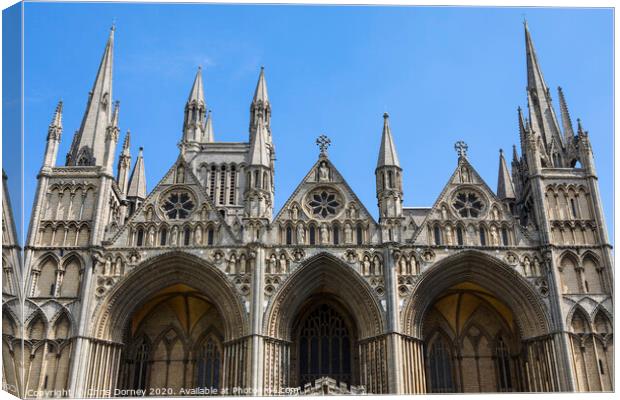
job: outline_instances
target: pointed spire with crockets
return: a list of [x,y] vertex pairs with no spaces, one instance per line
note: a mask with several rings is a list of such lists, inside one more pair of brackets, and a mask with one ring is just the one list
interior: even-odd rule
[[62,115],[63,105],[62,101],[59,101],[56,108],[48,129],[47,142],[43,165],[45,167],[53,167],[55,166],[58,149],[61,138],[63,126],[62,125]]
[[127,192],[129,181],[129,175],[131,162],[130,145],[130,131],[127,131],[123,144],[121,153],[119,157],[118,166],[118,171],[117,182],[120,189],[122,193],[127,194]]
[[517,163],[519,162],[519,158],[516,145],[513,144],[512,149],[513,150],[512,155],[512,164]]
[[203,142],[207,143],[211,143],[214,142],[214,135],[212,118],[212,114],[211,110],[209,110],[207,116],[204,133],[204,138]]
[[500,149],[499,166],[498,178],[497,191],[497,195],[499,199],[503,200],[512,199],[516,198],[513,184],[512,179],[507,166],[502,149]]
[[394,166],[400,168],[400,165],[395,145],[393,140],[391,131],[389,123],[389,114],[385,112],[383,116],[384,120],[381,143],[377,164],[377,168],[388,166]]
[[146,181],[144,165],[143,154],[143,149],[144,148],[140,147],[138,156],[135,163],[134,168],[132,172],[127,193],[127,197],[130,198],[142,199],[146,198],[147,191],[146,190]]
[[[528,80],[527,87],[529,114],[529,118],[532,129],[542,137],[546,152],[549,154],[555,141],[556,151],[558,146],[563,147],[563,142],[560,131],[552,104],[549,90],[545,83],[527,23],[524,23],[525,33],[527,68],[527,76]],[[549,158],[553,155],[548,154]]]
[[183,142],[202,142],[204,133],[206,112],[206,105],[204,97],[204,91],[202,79],[202,70],[199,66],[185,107],[183,130]]
[[574,133],[571,119],[562,88],[558,86],[558,90],[560,105],[562,124],[562,126],[564,133],[565,142],[567,145],[573,142],[574,138]]
[[402,172],[391,132],[388,113],[383,113],[383,125],[381,143],[375,174],[376,178],[376,195],[378,200],[379,214],[379,220],[383,227],[382,232],[382,241],[386,242],[397,241],[400,237],[400,233],[402,213]]
[[266,168],[270,168],[270,158],[269,151],[267,145],[267,134],[266,129],[262,120],[259,120],[256,131],[250,144],[249,161],[249,165],[254,166],[262,166]]
[[89,94],[87,105],[75,143],[67,157],[68,165],[80,165],[85,166],[94,165],[103,166],[105,153],[106,132],[112,121],[113,108],[112,95],[113,65],[114,25],[110,32],[93,87]]
[[59,101],[56,108],[50,124],[48,130],[48,140],[53,139],[60,140],[60,136],[63,128],[62,123],[63,102]]
[[270,126],[271,108],[267,88],[264,67],[261,68],[257,84],[254,94],[250,109],[250,142],[253,136],[256,132],[259,120],[263,122],[267,134],[266,138],[268,142],[271,142],[271,131]]

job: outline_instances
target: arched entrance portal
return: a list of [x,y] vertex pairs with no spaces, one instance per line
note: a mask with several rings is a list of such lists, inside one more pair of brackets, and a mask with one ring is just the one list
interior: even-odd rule
[[[96,339],[86,343],[88,355],[85,371],[85,394],[113,392],[117,389],[135,389],[166,388],[165,392],[145,392],[162,396],[179,395],[179,388],[200,389],[204,395],[206,389],[246,387],[248,383],[247,364],[249,343],[247,315],[233,285],[223,272],[198,257],[182,252],[174,252],[149,259],[134,269],[116,286],[110,291],[94,311],[93,335]],[[138,396],[137,391],[126,392]]]
[[385,323],[378,296],[371,286],[350,267],[332,255],[321,253],[309,259],[294,271],[270,301],[265,313],[264,330],[269,338],[265,345],[266,369],[264,373],[264,393],[278,393],[282,388],[303,386],[308,383],[314,384],[317,378],[328,377],[348,386],[363,386],[368,393],[384,393],[388,392],[387,371],[387,340],[383,334]]
[[134,312],[126,329],[127,345],[124,353],[122,369],[119,379],[119,387],[131,390],[141,389],[146,391],[163,388],[179,393],[180,388],[207,388],[214,393],[222,387],[222,343],[224,327],[222,319],[216,308],[203,294],[184,284],[177,284],[161,290]]
[[303,310],[298,316],[294,326],[292,367],[295,385],[303,387],[307,382],[312,384],[321,377],[329,377],[348,385],[357,384],[357,373],[353,370],[357,359],[354,354],[353,347],[356,343],[357,337],[355,326],[346,309],[341,306],[336,299],[310,298]]
[[557,350],[562,344],[561,340],[550,334],[550,317],[541,295],[534,286],[512,268],[496,258],[477,251],[467,251],[443,259],[422,274],[414,289],[415,295],[410,298],[403,311],[403,331],[423,347],[425,390],[431,392],[561,391],[558,368],[561,353]]
[[423,332],[426,364],[427,390],[432,393],[451,392],[503,392],[519,390],[517,372],[520,347],[512,311],[491,293],[478,285],[467,282],[452,286],[437,298],[425,316]]

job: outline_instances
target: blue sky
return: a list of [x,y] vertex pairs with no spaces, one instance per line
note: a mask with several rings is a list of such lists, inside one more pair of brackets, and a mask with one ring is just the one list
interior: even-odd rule
[[511,154],[512,143],[518,143],[517,106],[526,107],[526,81],[523,18],[527,18],[547,83],[555,99],[558,84],[563,87],[573,119],[580,117],[591,135],[610,234],[612,229],[613,91],[613,14],[611,9],[358,7],[332,6],[280,6],[26,3],[25,10],[25,208],[27,222],[36,187],[35,179],[42,162],[47,127],[58,99],[64,100],[64,132],[57,162],[63,163],[74,131],[79,125],[112,21],[116,20],[114,98],[121,101],[120,127],[132,131],[132,155],[143,145],[149,191],[154,187],[178,156],[176,145],[181,136],[183,109],[198,64],[203,66],[206,100],[213,113],[216,141],[247,141],[249,106],[261,64],[265,66],[273,112],[272,127],[276,148],[276,212],[282,205],[319,155],[314,140],[323,132],[331,138],[330,157],[372,214],[377,215],[374,176],[384,111],[390,112],[392,130],[404,172],[405,206],[432,206],[456,165],[455,141],[464,140],[469,144],[469,159],[491,188],[496,188],[499,147]]

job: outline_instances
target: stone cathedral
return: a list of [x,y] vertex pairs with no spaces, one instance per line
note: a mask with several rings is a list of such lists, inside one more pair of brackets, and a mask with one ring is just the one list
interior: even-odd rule
[[248,142],[217,142],[199,68],[184,107],[178,159],[149,191],[142,147],[135,155],[129,131],[121,139],[118,102],[112,96],[114,33],[111,29],[79,129],[75,133],[62,167],[56,159],[63,130],[63,103],[58,104],[50,124],[21,267],[11,225],[10,209],[3,212],[3,384],[28,397],[151,395],[370,393],[613,391],[613,264],[590,139],[580,120],[574,127],[562,89],[558,91],[559,112],[557,116],[526,24],[527,112],[517,110],[520,147],[513,147],[511,164],[500,150],[497,189],[492,190],[468,159],[466,143],[457,142],[454,170],[432,207],[403,207],[403,174],[388,115],[384,114],[375,178],[379,220],[375,220],[329,158],[329,139],[321,135],[317,160],[279,211],[274,209],[274,165],[278,133],[271,130],[272,106],[268,94],[265,70],[261,69],[249,110]]

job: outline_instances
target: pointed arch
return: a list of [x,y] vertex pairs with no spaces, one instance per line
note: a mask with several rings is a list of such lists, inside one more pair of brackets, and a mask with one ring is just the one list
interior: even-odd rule
[[337,297],[349,310],[350,314],[356,317],[356,327],[361,339],[378,335],[383,331],[385,323],[379,302],[371,287],[360,275],[333,255],[326,253],[320,253],[306,261],[294,271],[270,300],[266,308],[263,330],[270,337],[290,340],[292,333],[292,323],[305,300],[317,292],[329,294]]
[[613,333],[612,315],[602,306],[600,305],[594,310],[592,321],[593,330],[595,333],[605,335]]
[[421,339],[424,316],[436,297],[453,286],[466,281],[474,282],[487,290],[511,308],[515,316],[516,326],[522,338],[533,337],[548,333],[550,328],[550,317],[544,304],[533,286],[513,268],[496,258],[476,250],[468,250],[443,259],[422,273],[416,283],[412,294],[405,304],[402,312],[403,328],[403,333]]
[[48,326],[48,322],[43,313],[38,309],[29,319],[27,323],[26,338],[30,340],[41,340],[47,337]]
[[581,274],[578,270],[578,266],[580,265],[579,258],[576,254],[571,251],[567,250],[559,257],[560,275],[562,293],[583,293],[581,282]]
[[130,272],[121,284],[114,287],[97,307],[94,313],[93,334],[98,338],[122,342],[124,333],[133,312],[148,300],[153,293],[175,284],[183,284],[188,285],[205,294],[218,310],[224,321],[226,341],[243,336],[248,330],[247,316],[235,289],[224,273],[201,258],[181,251],[176,251],[161,255],[145,261]]
[[64,272],[61,284],[58,291],[60,297],[79,297],[81,282],[84,265],[83,259],[76,253],[71,253],[65,257],[62,264],[62,268]]
[[579,305],[575,305],[574,309],[572,311],[569,316],[568,326],[570,326],[573,333],[580,334],[588,333],[592,332],[590,323],[587,312]]

